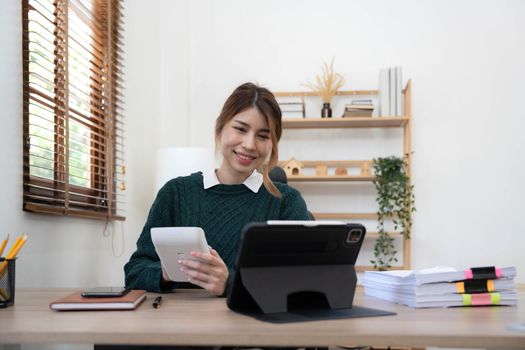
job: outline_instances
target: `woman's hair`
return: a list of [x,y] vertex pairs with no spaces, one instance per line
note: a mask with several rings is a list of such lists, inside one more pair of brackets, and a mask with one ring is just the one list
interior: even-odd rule
[[225,102],[221,112],[216,121],[215,131],[216,145],[219,145],[221,133],[226,123],[236,115],[250,108],[254,108],[266,118],[270,129],[270,137],[272,144],[272,148],[270,158],[267,165],[263,165],[263,169],[259,169],[263,175],[263,183],[265,187],[270,193],[276,197],[280,197],[280,192],[270,179],[268,173],[277,164],[278,158],[278,143],[281,137],[282,131],[281,121],[282,117],[281,110],[273,94],[267,89],[256,85],[252,83],[244,83],[235,89]]

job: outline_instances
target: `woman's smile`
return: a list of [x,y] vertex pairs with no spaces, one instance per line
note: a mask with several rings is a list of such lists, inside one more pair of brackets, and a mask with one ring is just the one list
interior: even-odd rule
[[257,157],[255,156],[251,156],[245,153],[243,153],[234,150],[233,152],[236,156],[237,159],[241,164],[249,166]]

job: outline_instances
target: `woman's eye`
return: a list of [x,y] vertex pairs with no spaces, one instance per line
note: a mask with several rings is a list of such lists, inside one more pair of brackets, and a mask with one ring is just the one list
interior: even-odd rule
[[265,140],[267,140],[271,138],[267,135],[259,135],[259,138]]
[[238,130],[236,131],[243,133],[247,131],[243,128],[241,127],[240,127],[234,127],[234,129]]

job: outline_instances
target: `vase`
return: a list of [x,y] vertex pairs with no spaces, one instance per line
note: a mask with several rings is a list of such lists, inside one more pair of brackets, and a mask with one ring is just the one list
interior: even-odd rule
[[321,117],[324,118],[331,118],[332,116],[332,109],[331,111],[330,103],[323,103],[323,107],[321,113]]

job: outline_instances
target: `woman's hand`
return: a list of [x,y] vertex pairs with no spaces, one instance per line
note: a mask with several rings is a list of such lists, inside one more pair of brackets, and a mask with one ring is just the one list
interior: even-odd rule
[[216,295],[222,295],[226,287],[229,274],[228,268],[215,249],[210,248],[210,254],[198,252],[191,252],[191,255],[200,260],[180,260],[178,263],[182,265],[181,270],[189,277],[189,282],[199,286]]
[[165,282],[166,283],[171,281],[163,267],[161,267],[162,269],[162,276],[163,282]]

